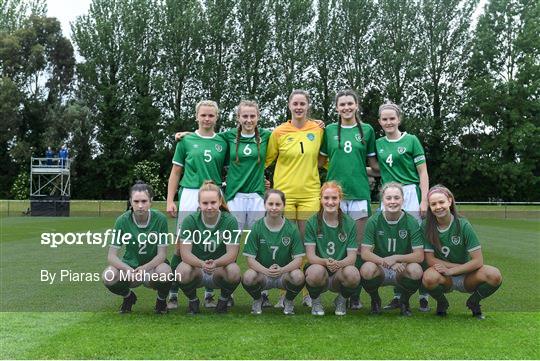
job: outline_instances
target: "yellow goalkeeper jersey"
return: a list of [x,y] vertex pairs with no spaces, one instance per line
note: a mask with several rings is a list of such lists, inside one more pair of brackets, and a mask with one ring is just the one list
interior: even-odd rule
[[315,122],[308,120],[303,128],[299,129],[292,125],[290,120],[276,128],[272,133],[269,140],[266,159],[266,166],[270,165],[277,159],[274,175],[274,188],[278,189],[284,192],[287,197],[296,198],[304,198],[319,197],[320,183],[318,168],[318,160],[319,150],[322,143],[323,135],[324,130],[319,127]]

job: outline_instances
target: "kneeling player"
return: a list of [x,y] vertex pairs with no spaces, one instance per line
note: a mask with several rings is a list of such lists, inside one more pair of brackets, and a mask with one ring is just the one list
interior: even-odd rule
[[261,291],[276,288],[286,290],[284,302],[284,314],[289,315],[294,314],[294,299],[304,286],[304,276],[301,270],[302,257],[305,253],[298,228],[296,224],[284,218],[283,213],[285,205],[285,196],[283,192],[271,188],[265,194],[264,200],[266,215],[255,223],[248,237],[244,251],[249,269],[245,273],[243,279],[243,285],[246,290],[253,298],[252,314],[261,314],[263,301]]
[[240,282],[240,269],[235,262],[239,249],[240,232],[235,217],[229,213],[220,188],[211,181],[205,181],[198,194],[199,211],[188,216],[182,223],[180,241],[177,245],[177,254],[179,251],[182,261],[175,270],[182,290],[188,298],[188,313],[193,314],[199,313],[200,303],[196,293],[197,288],[204,287],[213,289],[220,288],[221,292],[216,308],[216,313],[226,313],[230,296],[236,288]]
[[335,315],[341,316],[346,314],[346,299],[350,297],[358,286],[360,281],[360,275],[355,265],[357,248],[356,237],[357,231],[355,221],[349,216],[343,213],[340,207],[340,202],[343,198],[342,188],[335,182],[325,182],[321,188],[321,210],[309,219],[306,227],[305,244],[307,257],[309,264],[306,270],[306,285],[312,299],[312,315],[324,316],[324,309],[319,295],[328,289],[338,294],[334,301],[335,309]]
[[138,182],[130,189],[130,199],[131,209],[116,219],[115,230],[119,230],[122,234],[131,235],[122,259],[117,256],[122,244],[117,238],[108,251],[108,266],[103,273],[102,278],[106,287],[112,292],[125,298],[119,312],[124,313],[131,312],[132,305],[136,303],[137,297],[131,289],[142,284],[158,291],[158,295],[155,307],[155,312],[161,314],[167,313],[166,298],[170,288],[172,271],[166,260],[166,252],[168,227],[165,215],[158,211],[150,208],[153,194],[150,187],[142,182]]
[[379,286],[394,285],[401,291],[400,306],[401,314],[405,316],[411,316],[409,304],[410,296],[416,292],[421,284],[422,270],[420,263],[424,260],[423,243],[423,235],[417,220],[411,215],[402,210],[403,198],[403,189],[399,183],[389,182],[384,185],[381,192],[381,198],[384,206],[384,210],[373,215],[367,222],[364,237],[361,248],[361,256],[364,262],[360,269],[363,287],[371,295],[371,314],[381,314],[381,301],[378,291]]
[[445,187],[438,185],[431,188],[428,193],[428,208],[426,221],[424,225],[427,240],[425,244],[426,262],[430,268],[425,271],[423,278],[424,285],[437,302],[437,315],[446,316],[449,304],[443,293],[455,290],[471,294],[465,305],[472,311],[473,316],[479,319],[483,318],[479,301],[494,293],[501,286],[502,278],[499,269],[484,264],[481,247],[474,231],[468,220],[458,215],[453,194]]

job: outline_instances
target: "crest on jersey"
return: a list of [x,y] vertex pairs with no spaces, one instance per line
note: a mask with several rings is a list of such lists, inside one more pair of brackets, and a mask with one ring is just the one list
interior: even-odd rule
[[237,143],[237,139],[235,138],[232,140],[233,144],[236,144]]
[[312,133],[308,133],[307,136],[308,140],[313,141],[315,139],[315,135]]
[[193,148],[199,148],[199,144],[193,144]]
[[287,138],[287,142],[289,142],[289,143],[295,140],[293,139],[295,138],[289,137]]
[[338,239],[342,242],[345,242],[347,238],[347,237],[346,233],[341,233],[341,231],[338,235]]
[[317,237],[318,239],[322,239],[323,238],[323,234],[318,234]]
[[406,238],[408,233],[407,230],[399,230],[398,235],[399,233],[399,237],[402,239],[405,239]]
[[292,242],[291,241],[290,237],[282,237],[282,242],[284,246],[290,246],[288,245]]
[[398,153],[400,154],[404,154],[406,152],[406,148],[404,147],[398,147]]
[[355,137],[355,139],[359,142],[361,142],[362,138],[360,134],[356,134]]
[[382,147],[379,151],[379,153],[384,153],[384,149]]
[[215,147],[215,149],[219,152],[221,152],[223,148],[222,147],[220,144],[216,144]]
[[260,241],[261,244],[266,244],[266,240],[261,238]]
[[457,245],[459,245],[461,241],[461,240],[460,236],[452,236],[451,239],[452,244]]
[[378,231],[378,235],[383,236],[384,235],[384,231],[380,230]]
[[334,140],[338,140],[339,138],[338,134],[337,136],[336,134],[334,137]]

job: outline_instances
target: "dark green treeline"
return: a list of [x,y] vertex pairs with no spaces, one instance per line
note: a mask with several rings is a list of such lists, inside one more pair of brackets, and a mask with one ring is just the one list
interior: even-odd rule
[[381,134],[377,121],[377,108],[386,98],[402,105],[405,115],[403,129],[418,136],[426,148],[431,184],[442,183],[452,188],[459,200],[539,201],[540,197],[540,4],[538,0],[489,0],[480,17],[473,19],[479,1],[435,0],[93,0],[88,13],[73,22],[70,37],[62,33],[58,20],[46,17],[45,1],[0,0],[0,116],[2,127],[0,139],[0,198],[24,197],[30,155],[43,156],[47,145],[57,149],[66,142],[73,158],[72,198],[125,199],[128,187],[136,178],[150,177],[163,196],[174,148],[173,131],[195,129],[194,104],[205,97],[217,101],[221,108],[219,127],[233,127],[235,105],[242,99],[256,99],[262,107],[262,126],[273,127],[287,118],[287,96],[293,88],[306,88],[313,97],[312,117],[335,122],[334,97],[337,89],[354,88],[362,97],[362,117]]

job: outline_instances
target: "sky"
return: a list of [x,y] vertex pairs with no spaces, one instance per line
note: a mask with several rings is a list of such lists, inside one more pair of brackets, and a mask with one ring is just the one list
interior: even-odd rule
[[[48,12],[48,17],[56,17],[61,22],[64,35],[69,38],[71,37],[71,33],[70,22],[74,21],[76,17],[87,13],[92,0],[47,0]],[[473,17],[475,20],[482,11],[487,0],[480,0],[479,5]]]
[[91,0],[47,0],[48,14],[49,17],[56,17],[61,23],[64,36],[71,38],[71,33],[70,22],[75,21],[76,17],[87,13],[91,2]]

